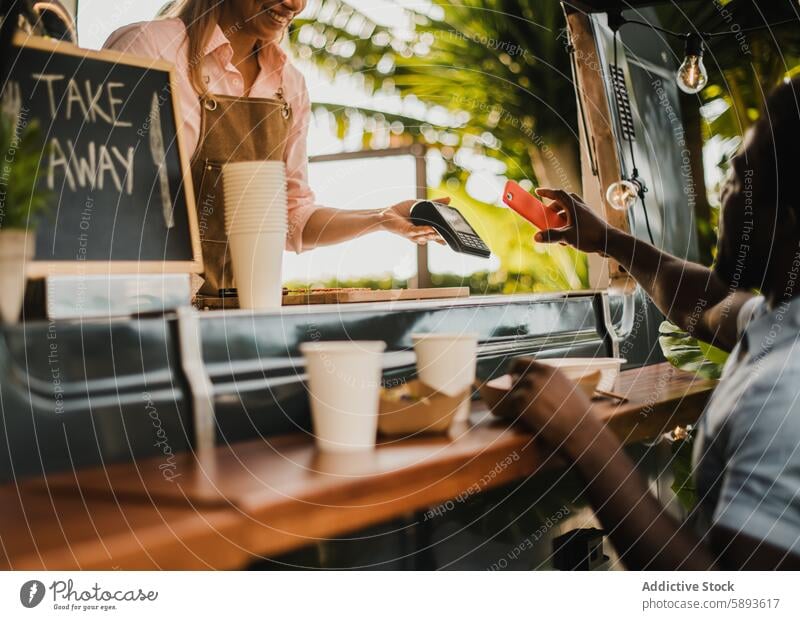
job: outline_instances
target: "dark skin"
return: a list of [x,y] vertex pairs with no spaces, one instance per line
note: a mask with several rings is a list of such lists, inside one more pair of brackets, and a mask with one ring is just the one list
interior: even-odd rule
[[[584,251],[602,253],[616,260],[634,277],[667,317],[699,338],[731,351],[737,340],[736,316],[743,303],[754,295],[749,291],[758,286],[772,306],[784,297],[788,282],[788,270],[800,245],[799,227],[793,212],[780,214],[781,226],[774,206],[767,200],[759,201],[759,175],[751,171],[772,146],[768,125],[759,122],[746,137],[743,150],[736,158],[722,194],[723,206],[717,264],[711,269],[675,257],[606,224],[578,195],[550,189],[539,189],[539,195],[553,201],[550,208],[566,216],[568,224],[564,228],[537,233],[536,241],[566,243]],[[520,362],[513,372],[520,377],[512,396],[524,421],[548,444],[567,456],[582,476],[595,511],[628,569],[638,570],[705,570],[709,569],[742,570],[800,569],[800,558],[752,537],[715,525],[702,541],[690,528],[673,520],[651,494],[615,436],[603,425],[585,394],[556,369],[541,364]],[[739,260],[742,246],[748,246],[745,261]]]
[[[791,264],[799,244],[797,218],[793,210],[785,210],[778,219],[774,206],[757,200],[760,176],[751,170],[771,147],[770,128],[764,123],[758,123],[746,136],[742,151],[733,158],[731,172],[721,192],[722,212],[720,226],[717,261],[713,269],[673,256],[606,223],[577,195],[558,190],[540,188],[536,193],[553,201],[548,207],[568,218],[567,227],[538,232],[535,241],[566,243],[586,252],[597,252],[616,259],[647,293],[664,315],[681,328],[700,339],[730,352],[737,342],[736,318],[742,305],[753,296],[752,289],[760,289],[772,306],[782,298],[789,276],[787,266]],[[747,198],[747,191],[752,191],[755,198]]]

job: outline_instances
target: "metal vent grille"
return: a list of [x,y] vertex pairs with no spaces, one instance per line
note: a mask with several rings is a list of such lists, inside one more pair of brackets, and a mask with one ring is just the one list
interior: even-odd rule
[[610,64],[610,71],[622,136],[623,139],[631,142],[635,141],[636,138],[630,101],[627,87],[623,70],[619,67]]

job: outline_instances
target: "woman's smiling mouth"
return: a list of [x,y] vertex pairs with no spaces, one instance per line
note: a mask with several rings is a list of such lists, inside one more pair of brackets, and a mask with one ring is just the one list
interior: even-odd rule
[[262,7],[268,17],[279,26],[284,27],[288,25],[291,21],[292,17],[293,16],[280,13],[266,6]]

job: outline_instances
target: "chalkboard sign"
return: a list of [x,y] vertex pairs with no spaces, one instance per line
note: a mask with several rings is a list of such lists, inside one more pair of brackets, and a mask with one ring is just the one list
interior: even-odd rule
[[37,223],[35,260],[29,267],[29,276],[38,277],[59,273],[202,272],[202,262],[189,163],[181,143],[179,110],[172,97],[175,91],[173,67],[166,63],[108,51],[88,51],[69,44],[29,37],[16,37],[12,73],[4,93],[3,107],[12,107],[24,124],[37,120],[46,146],[39,170],[39,184],[48,190],[53,209]]

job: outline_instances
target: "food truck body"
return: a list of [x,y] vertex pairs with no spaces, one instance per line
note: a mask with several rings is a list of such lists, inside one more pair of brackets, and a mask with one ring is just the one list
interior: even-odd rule
[[[74,470],[161,458],[165,480],[180,474],[174,464],[179,455],[193,452],[197,409],[207,395],[189,367],[201,365],[214,413],[217,445],[309,432],[312,424],[298,345],[313,340],[384,340],[387,344],[383,376],[400,383],[415,374],[411,333],[429,331],[471,331],[479,334],[478,375],[482,381],[505,373],[508,362],[517,357],[625,357],[628,368],[663,362],[657,341],[660,313],[615,265],[592,258],[592,290],[561,293],[325,306],[302,306],[266,313],[206,312],[187,320],[175,314],[68,320],[39,319],[5,327],[0,346],[0,385],[3,411],[2,430],[8,449],[0,451],[0,478],[6,484]],[[462,492],[455,497],[388,518],[376,517],[367,530],[359,527],[321,553],[318,545],[297,545],[271,557],[306,566],[462,567],[505,568],[547,564],[555,535],[593,521],[590,509],[572,503],[575,481],[557,470]],[[648,198],[649,219],[658,244],[671,253],[695,260],[698,255],[693,211],[682,192],[682,151],[668,116],[646,130],[642,126],[643,109],[680,108],[671,53],[662,39],[635,37],[625,40],[629,51],[621,61],[629,87],[636,125],[648,138],[647,146],[637,145],[640,174],[653,180]],[[567,17],[580,109],[583,193],[591,204],[603,205],[604,188],[623,174],[630,163],[620,159],[621,138],[609,71],[612,35],[603,15],[570,10]],[[641,466],[665,489],[670,481],[655,476],[672,454],[661,443],[639,448]],[[118,122],[115,90],[108,84],[104,90],[93,90],[107,101],[95,110],[105,122]],[[106,152],[108,181],[127,178],[121,168],[132,165],[127,153]],[[641,221],[607,209],[604,217],[646,239]],[[492,519],[494,530],[511,532],[484,546],[474,544],[480,528]],[[525,514],[523,533],[510,527]],[[71,85],[48,80],[53,92]],[[512,464],[505,456],[497,465],[501,473]],[[450,539],[426,554],[432,542]],[[423,160],[424,152],[408,151]]]

